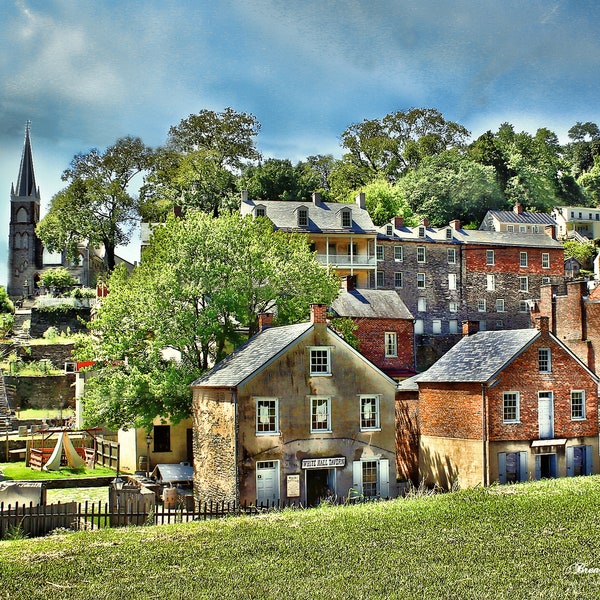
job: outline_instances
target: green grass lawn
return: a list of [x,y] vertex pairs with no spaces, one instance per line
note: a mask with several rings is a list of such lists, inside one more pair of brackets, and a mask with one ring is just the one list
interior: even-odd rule
[[28,467],[23,460],[18,462],[0,463],[0,470],[8,480],[42,480],[89,477],[98,477],[115,475],[115,471],[109,468],[97,466],[95,469],[72,469],[65,467],[57,471],[41,471]]
[[[25,409],[19,411],[19,419],[23,420],[46,419],[55,419],[60,417],[61,413],[60,409],[48,408],[44,409]],[[62,409],[62,417],[65,418],[72,416],[74,412],[72,409]]]
[[600,598],[600,476],[461,491],[457,493],[348,507],[325,507],[304,511],[287,510],[258,517],[232,518],[210,522],[73,533],[39,539],[0,542],[0,598],[54,599],[163,598],[325,599],[466,598],[480,599],[563,598]]

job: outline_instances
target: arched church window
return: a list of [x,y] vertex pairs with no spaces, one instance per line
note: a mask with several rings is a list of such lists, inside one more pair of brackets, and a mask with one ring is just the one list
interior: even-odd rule
[[28,249],[29,245],[29,234],[26,232],[24,232],[21,237],[21,248],[24,249]]
[[21,207],[17,210],[16,217],[16,222],[21,223],[27,223],[29,215],[27,209],[23,207]]

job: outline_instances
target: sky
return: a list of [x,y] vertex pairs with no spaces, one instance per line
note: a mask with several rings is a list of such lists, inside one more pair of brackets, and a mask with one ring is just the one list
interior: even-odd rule
[[[0,23],[0,285],[5,285],[10,191],[17,179],[26,123],[29,119],[36,177],[41,192],[43,216],[54,194],[64,187],[61,176],[75,154],[106,148],[125,135],[139,136],[149,146],[164,144],[169,127],[205,108],[219,112],[228,107],[255,115],[262,127],[255,143],[264,157],[286,158],[295,162],[317,153],[341,157],[340,134],[352,124],[415,107],[436,108],[448,119],[466,126],[474,139],[486,130],[496,131],[503,122],[512,123],[517,131],[535,132],[539,126],[553,130],[564,143],[568,129],[578,121],[600,123],[600,3],[595,0],[339,0],[178,0],[1,0]],[[136,244],[120,253],[131,261],[140,257]]]

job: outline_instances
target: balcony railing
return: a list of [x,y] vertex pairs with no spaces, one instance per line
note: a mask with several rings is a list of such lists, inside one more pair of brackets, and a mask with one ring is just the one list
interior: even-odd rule
[[364,254],[359,254],[351,256],[349,255],[333,255],[317,254],[317,259],[320,264],[343,267],[376,267],[376,256]]

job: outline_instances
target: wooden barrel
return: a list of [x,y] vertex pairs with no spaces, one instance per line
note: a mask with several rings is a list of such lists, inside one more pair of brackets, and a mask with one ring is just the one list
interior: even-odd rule
[[163,505],[165,509],[173,509],[177,507],[177,489],[168,487],[163,490]]

